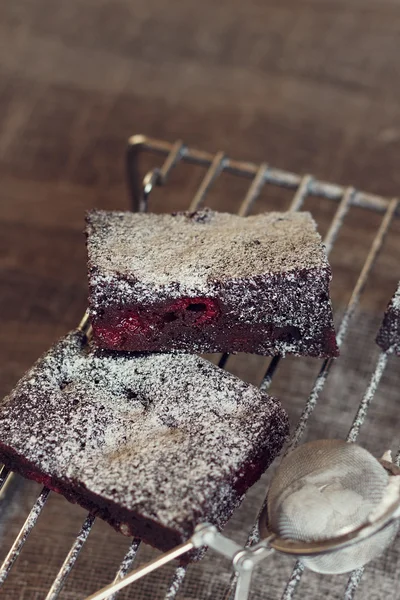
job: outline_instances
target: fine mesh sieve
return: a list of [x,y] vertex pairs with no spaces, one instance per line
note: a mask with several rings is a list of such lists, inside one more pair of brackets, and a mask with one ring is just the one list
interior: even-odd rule
[[[283,460],[272,482],[268,492],[266,513],[263,517],[268,519],[268,529],[280,538],[304,542],[313,542],[331,539],[365,524],[373,511],[382,501],[389,482],[389,475],[381,463],[366,450],[355,444],[351,444],[338,440],[320,440],[305,444],[292,452]],[[343,573],[360,567],[379,555],[393,539],[398,529],[398,520],[371,537],[349,547],[327,554],[301,558],[304,565],[314,571],[324,573]]]
[[190,550],[206,545],[230,559],[238,576],[234,600],[247,600],[250,588],[252,569],[259,563],[276,551],[301,558],[304,565],[315,572],[330,574],[344,573],[359,568],[383,552],[395,537],[399,526],[400,508],[400,469],[387,461],[380,462],[366,450],[354,444],[338,440],[319,440],[302,445],[284,458],[276,472],[268,492],[266,503],[259,520],[259,527],[262,541],[250,548],[243,548],[233,541],[221,535],[214,526],[207,524],[199,525],[189,541],[90,596],[85,600],[104,600],[114,593]]

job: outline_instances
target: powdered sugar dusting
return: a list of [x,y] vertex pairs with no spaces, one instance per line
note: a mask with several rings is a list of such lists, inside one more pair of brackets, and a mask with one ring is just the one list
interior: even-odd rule
[[381,348],[389,353],[394,353],[400,356],[400,281],[397,288],[397,289],[385,312],[384,319],[376,340],[378,344]]
[[311,213],[281,213],[273,212],[255,216],[243,217],[226,213],[219,213],[206,209],[195,213],[156,214],[145,213],[93,211],[88,214],[88,250],[91,264],[96,265],[104,276],[118,273],[138,280],[147,285],[170,286],[177,282],[188,292],[205,292],[212,281],[261,275],[277,272],[316,267],[328,263]]
[[396,310],[400,311],[400,283],[399,281],[398,287],[392,300],[392,307]]
[[75,331],[62,340],[31,369],[2,404],[0,412],[0,447],[8,447],[35,466],[40,473],[60,480],[70,487],[80,486],[108,501],[135,512],[177,532],[185,539],[199,521],[206,520],[223,525],[246,489],[244,465],[259,464],[263,471],[280,449],[287,431],[287,418],[278,402],[208,362],[194,355],[126,355],[87,351],[82,334]]

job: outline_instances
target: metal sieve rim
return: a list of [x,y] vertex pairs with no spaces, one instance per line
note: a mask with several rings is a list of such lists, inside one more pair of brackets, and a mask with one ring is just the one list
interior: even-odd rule
[[[278,552],[295,556],[313,556],[332,553],[338,550],[352,546],[361,542],[373,536],[394,522],[399,517],[394,515],[400,507],[400,496],[388,506],[387,510],[375,521],[371,523],[367,521],[358,527],[351,529],[340,535],[326,540],[313,542],[309,541],[301,541],[289,539],[284,539],[280,537],[268,528],[268,510],[267,495],[265,505],[260,517],[258,525],[261,538],[267,541],[270,547]],[[400,467],[384,459],[380,459],[379,462],[391,476],[400,476]]]

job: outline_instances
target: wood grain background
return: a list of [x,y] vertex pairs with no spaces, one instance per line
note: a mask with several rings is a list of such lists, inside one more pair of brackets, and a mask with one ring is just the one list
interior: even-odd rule
[[[173,141],[178,138],[196,147],[213,152],[222,149],[234,158],[268,162],[275,166],[389,196],[400,193],[400,0],[99,0],[0,0],[0,394],[6,393],[25,370],[56,339],[78,323],[86,307],[86,258],[82,230],[86,208],[128,208],[124,166],[125,143],[129,135],[140,133]],[[373,340],[384,308],[400,276],[400,219],[394,224],[362,299],[360,311],[311,423],[311,435],[344,437],[379,354]],[[82,522],[83,513],[55,493],[2,593],[5,599],[43,599]],[[332,293],[337,316],[344,308],[382,216],[352,208],[331,258],[334,276]],[[99,522],[62,597],[79,598],[111,580],[125,540]],[[360,440],[373,451],[398,447],[398,370],[393,359]],[[281,366],[274,392],[282,398],[295,424],[321,363],[289,358]],[[166,189],[156,189],[151,200],[154,210],[186,208],[205,171],[179,166]],[[399,545],[367,572],[360,597],[398,599]],[[223,175],[206,202],[217,208],[235,210],[250,184]],[[8,550],[38,490],[28,483],[16,503],[10,503],[3,554]],[[250,381],[259,382],[266,363],[259,357],[230,358],[230,369]],[[271,567],[276,579],[259,580],[259,598],[279,598],[286,578],[278,562]],[[306,574],[308,598],[339,598],[343,584],[324,579],[309,587],[310,574]],[[292,193],[265,188],[254,211],[287,207]],[[309,199],[306,204],[316,216],[324,234],[336,205]],[[250,527],[251,512],[245,508],[235,527],[242,533]],[[161,597],[156,582],[147,581],[143,597]],[[258,506],[265,491],[252,489],[248,506]],[[207,594],[210,576],[204,560],[204,588]],[[155,163],[145,160],[144,169]],[[212,573],[217,570],[211,557]]]
[[[81,234],[84,210],[91,207],[124,208],[127,204],[123,156],[127,137],[136,132],[174,141],[178,137],[195,146],[212,151],[223,149],[233,157],[270,162],[276,166],[390,195],[399,190],[400,126],[400,2],[393,0],[297,0],[199,1],[123,0],[70,0],[61,4],[50,0],[4,0],[0,5],[0,263],[1,273],[0,390],[3,394],[49,343],[77,323],[86,304],[85,251]],[[163,201],[163,210],[187,204],[188,191],[179,192],[179,184],[196,186],[201,174],[185,175],[178,176]],[[378,300],[381,309],[396,277],[398,243],[394,239],[384,271],[393,280]],[[234,202],[233,184],[221,190],[219,205],[227,208]]]

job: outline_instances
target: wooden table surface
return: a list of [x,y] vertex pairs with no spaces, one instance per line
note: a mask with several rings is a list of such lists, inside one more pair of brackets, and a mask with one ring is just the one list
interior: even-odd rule
[[[0,392],[5,393],[27,367],[55,339],[77,323],[86,305],[85,252],[82,234],[84,210],[91,207],[127,208],[123,150],[128,136],[137,132],[172,141],[178,138],[212,152],[223,149],[234,157],[257,161],[266,160],[279,167],[389,195],[397,194],[400,182],[400,3],[395,0],[273,0],[165,2],[161,0],[70,0],[61,4],[50,0],[6,0],[0,3],[0,267],[1,271]],[[163,210],[188,203],[178,188],[186,178],[179,175],[164,200]],[[397,264],[395,239],[385,269],[393,275]],[[222,199],[221,206],[230,208],[232,184]]]
[[[123,209],[128,207],[124,162],[127,137],[137,132],[170,141],[182,138],[188,144],[212,152],[222,149],[235,158],[267,163],[298,173],[313,173],[316,177],[388,196],[397,195],[400,188],[400,0],[103,0],[0,0],[0,395],[7,392],[30,364],[54,341],[78,323],[85,309],[87,290],[83,222],[85,210],[93,207]],[[326,393],[313,426],[319,437],[344,436],[369,379],[378,351],[373,341],[384,307],[400,276],[400,219],[396,220],[362,302],[362,312],[329,379]],[[81,524],[83,511],[70,507],[67,513],[62,499],[56,494],[38,526],[43,546],[28,545],[5,590],[5,598],[36,598],[43,598]],[[382,216],[354,209],[340,235],[341,250],[332,252],[334,305],[343,310]],[[76,581],[67,585],[65,598],[82,597],[113,578],[121,536],[104,531],[80,562]],[[362,443],[378,451],[398,443],[398,379],[394,362],[379,402],[374,403]],[[299,416],[320,364],[288,358],[276,390],[292,416]],[[187,206],[205,171],[182,167],[174,173],[167,189],[157,189],[151,201],[155,210],[172,210]],[[211,195],[213,207],[235,210],[250,182],[223,178]],[[376,586],[388,599],[397,598],[398,570],[395,553],[377,578]],[[286,207],[292,195],[278,190],[265,190],[256,210]],[[259,382],[260,357],[232,359],[239,375]],[[307,206],[317,213],[322,234],[336,207],[309,200]],[[20,525],[17,518],[2,549],[4,555]],[[18,518],[25,519],[31,496],[20,495],[25,505]],[[270,595],[279,598],[286,578],[282,577]],[[334,597],[324,587],[306,597]],[[367,571],[363,590],[374,588]],[[65,535],[53,527],[57,518]],[[94,572],[85,588],[89,570]],[[346,376],[351,384],[342,388]]]

